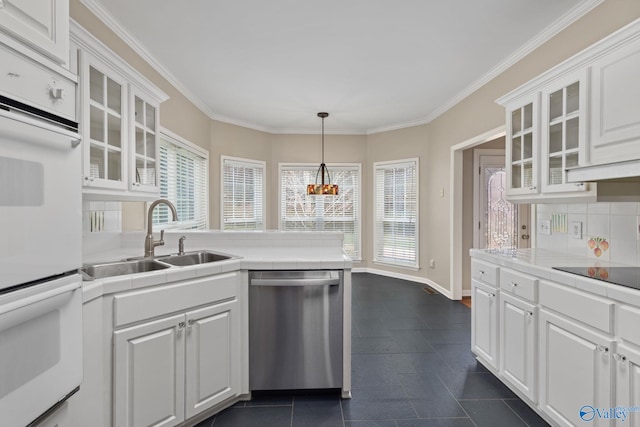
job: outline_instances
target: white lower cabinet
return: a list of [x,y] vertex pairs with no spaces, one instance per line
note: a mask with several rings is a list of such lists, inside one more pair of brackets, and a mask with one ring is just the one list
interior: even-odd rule
[[533,305],[528,303],[505,292],[500,292],[500,350],[499,354],[500,366],[500,375],[533,402],[537,402],[536,340],[537,320],[537,308]]
[[598,332],[596,330],[559,316],[543,308],[539,310],[540,324],[539,352],[540,358],[540,409],[560,426],[569,426],[582,425],[586,422],[596,426],[611,426],[611,419],[598,416],[595,409],[612,408],[612,376],[611,357],[613,338]]
[[[616,406],[620,408],[640,408],[640,351],[631,348],[622,344],[617,346],[616,351],[613,356],[614,360],[616,379]],[[627,412],[618,412],[617,425],[624,426],[635,426],[640,425],[640,413],[629,411]]]
[[484,362],[497,369],[498,365],[498,312],[499,306],[497,297],[499,292],[496,288],[487,285],[476,280],[472,280],[472,326],[471,339],[472,351]]
[[185,402],[186,418],[189,418],[235,395],[240,388],[240,319],[238,305],[238,301],[234,300],[186,313],[187,330],[186,353],[186,379]]
[[184,315],[177,315],[114,332],[114,360],[115,364],[114,381],[114,422],[116,426],[174,426],[184,421],[185,334]]
[[[113,424],[117,427],[174,426],[240,393],[241,381],[241,310],[237,295],[239,276],[236,272],[164,286],[156,290],[143,289],[119,295],[114,303],[115,323],[124,325],[113,332],[114,349]],[[160,318],[154,313],[174,313]],[[150,316],[153,320],[145,321]]]

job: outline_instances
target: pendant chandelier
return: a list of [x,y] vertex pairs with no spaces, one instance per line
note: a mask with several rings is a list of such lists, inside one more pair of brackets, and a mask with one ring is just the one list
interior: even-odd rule
[[[326,112],[320,112],[316,115],[322,119],[322,146],[321,150],[322,156],[321,163],[316,174],[316,180],[315,184],[307,184],[307,195],[338,195],[338,184],[331,184],[331,177],[324,161],[324,119],[330,115]],[[322,183],[318,184],[318,179],[319,175]],[[325,184],[325,174],[327,179]]]

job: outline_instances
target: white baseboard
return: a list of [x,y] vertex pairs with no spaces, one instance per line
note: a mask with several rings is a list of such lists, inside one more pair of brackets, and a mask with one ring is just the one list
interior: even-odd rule
[[[435,282],[429,279],[412,275],[393,272],[371,268],[353,268],[352,273],[368,273],[373,274],[405,280],[428,285],[441,294],[453,300],[451,292]],[[471,296],[471,291],[469,290],[463,290],[463,296]]]

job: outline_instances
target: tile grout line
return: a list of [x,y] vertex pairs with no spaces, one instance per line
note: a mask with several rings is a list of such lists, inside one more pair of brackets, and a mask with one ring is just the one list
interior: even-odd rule
[[506,403],[505,399],[501,399],[501,400],[505,406],[506,406],[521,420],[526,427],[530,427],[530,424],[519,415],[511,406]]

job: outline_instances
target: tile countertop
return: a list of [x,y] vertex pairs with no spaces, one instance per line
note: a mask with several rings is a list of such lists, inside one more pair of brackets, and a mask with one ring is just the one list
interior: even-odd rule
[[543,249],[493,250],[470,249],[470,255],[475,259],[487,261],[498,265],[534,275],[538,277],[620,301],[629,303],[640,307],[640,290],[630,288],[553,269],[552,267],[588,267],[592,266],[607,267],[637,267],[639,266],[612,262],[597,261],[596,259]]
[[[183,280],[241,270],[268,270],[351,269],[354,263],[342,250],[342,233],[230,232],[208,231],[204,232],[166,232],[165,237],[165,245],[156,248],[156,256],[176,253],[178,238],[186,235],[185,252],[204,250],[232,255],[233,259],[192,266],[176,267],[144,273],[133,274],[83,282],[84,296],[85,302],[102,295]],[[86,251],[82,259],[85,264],[117,261],[132,257],[140,257],[143,253],[144,233],[117,233],[93,238],[90,242],[84,242]]]

